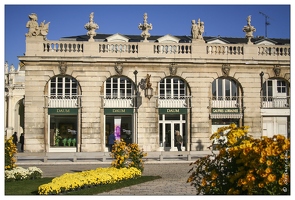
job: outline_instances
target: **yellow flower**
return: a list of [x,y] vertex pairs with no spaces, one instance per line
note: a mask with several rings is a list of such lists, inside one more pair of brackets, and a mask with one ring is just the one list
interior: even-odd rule
[[206,181],[204,177],[202,180],[201,186],[204,186],[202,187],[206,186]]
[[265,171],[265,173],[269,174],[270,173],[272,172],[272,169],[268,167],[267,167]]
[[267,156],[271,156],[272,154],[272,149],[269,147],[268,147],[265,149],[266,151]]
[[212,171],[211,178],[213,180],[215,180],[218,176],[218,174],[214,171]]
[[281,186],[284,185],[285,185],[285,180],[282,178],[280,178],[278,182],[280,186],[281,184]]
[[263,184],[262,182],[258,184],[259,189],[260,188],[264,188],[264,182]]
[[263,164],[264,163],[266,162],[266,158],[265,157],[261,157],[259,160],[259,162]]
[[272,161],[271,160],[267,160],[266,162],[267,166],[268,166],[272,165]]
[[270,182],[274,182],[276,180],[276,176],[273,174],[269,174],[267,178],[268,181]]

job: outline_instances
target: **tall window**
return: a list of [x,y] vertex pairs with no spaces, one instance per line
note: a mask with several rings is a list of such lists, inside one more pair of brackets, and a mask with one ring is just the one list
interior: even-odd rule
[[272,79],[264,82],[263,87],[263,96],[266,97],[272,97],[283,96],[281,95],[286,96],[287,94],[288,89],[287,88],[287,82],[285,80],[279,79]]
[[131,98],[132,96],[133,88],[131,80],[127,78],[123,77],[114,77],[107,79],[107,80],[105,84],[105,92],[106,98]]
[[186,96],[186,86],[185,82],[178,78],[165,78],[161,80],[160,85],[160,98],[180,98]]
[[217,79],[215,79],[212,84],[212,92],[213,100],[234,100],[237,98],[238,94],[238,89],[236,81],[227,79],[219,78]]
[[50,80],[50,95],[51,97],[56,96],[63,96],[70,97],[78,95],[78,85],[76,79],[75,79],[71,77],[55,77]]

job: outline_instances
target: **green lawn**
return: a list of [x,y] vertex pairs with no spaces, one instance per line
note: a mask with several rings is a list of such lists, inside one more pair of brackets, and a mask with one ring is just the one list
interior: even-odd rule
[[[119,183],[104,185],[83,189],[77,191],[73,191],[62,195],[92,195],[101,193],[106,192],[117,189],[146,182],[161,178],[160,176],[143,176],[136,179],[132,179],[119,182]],[[37,195],[38,186],[50,182],[54,178],[40,178],[42,179],[31,180],[27,180],[11,182],[5,182],[5,195]]]

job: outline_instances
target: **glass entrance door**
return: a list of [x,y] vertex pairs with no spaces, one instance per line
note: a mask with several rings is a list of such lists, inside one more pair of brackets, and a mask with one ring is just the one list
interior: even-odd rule
[[163,130],[162,130],[164,134],[163,133],[164,139],[163,138],[164,144],[164,151],[177,151],[177,149],[175,143],[175,131],[178,130],[179,130],[181,135],[182,135],[182,130],[180,130],[180,124],[179,122],[169,121],[165,121],[165,125],[163,126]]
[[176,115],[168,114],[163,114],[158,117],[160,117],[159,124],[159,142],[160,150],[163,151],[177,151],[177,148],[175,144],[175,131],[178,130],[183,138],[182,150],[183,149],[184,151],[187,144],[186,129],[186,118],[185,114]]

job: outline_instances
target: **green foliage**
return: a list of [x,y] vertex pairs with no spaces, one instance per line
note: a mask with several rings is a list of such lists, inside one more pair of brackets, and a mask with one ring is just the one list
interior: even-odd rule
[[[210,195],[215,194],[223,195],[228,194],[245,194],[268,195],[290,194],[290,140],[281,135],[276,135],[271,138],[263,137],[260,139],[255,139],[247,134],[249,127],[237,127],[233,123],[232,125],[220,128],[214,133],[210,139],[218,139],[220,144],[217,148],[220,151],[218,155],[213,154],[202,158],[191,164],[195,166],[191,169],[192,173],[187,181],[197,189],[197,194],[206,194]],[[226,139],[221,137],[226,131]]]

